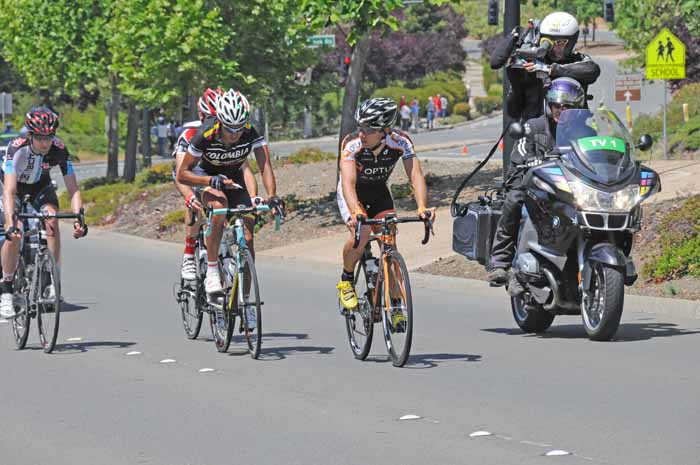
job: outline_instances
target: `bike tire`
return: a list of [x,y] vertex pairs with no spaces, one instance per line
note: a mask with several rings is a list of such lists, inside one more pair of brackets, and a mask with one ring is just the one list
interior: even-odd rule
[[[217,351],[221,353],[227,353],[232,339],[233,330],[235,323],[235,314],[230,305],[231,293],[231,289],[225,286],[220,305],[218,303],[210,304],[211,309],[210,316],[210,322],[213,338]],[[220,276],[224,276],[223,264],[220,257],[218,260]]]
[[[373,337],[374,325],[374,317],[373,294],[367,283],[367,277],[364,258],[358,262],[355,270],[353,283],[358,300],[358,306],[357,310],[352,312],[344,311],[345,319],[346,329],[351,350],[355,358],[359,360],[365,360],[370,352]],[[342,310],[342,303],[340,307]]]
[[[249,249],[245,248],[240,250],[240,258],[243,262],[241,268],[243,272],[239,273],[237,302],[243,303],[240,313],[243,323],[244,334],[250,355],[254,359],[258,359],[261,351],[262,339],[262,325],[261,310],[262,304],[260,298],[260,294],[257,275],[252,254]],[[250,280],[250,287],[247,297],[245,294],[245,271],[247,267]],[[255,316],[255,327],[251,327],[252,323],[248,320],[250,316],[248,312],[248,308],[252,308],[252,312]]]
[[[381,302],[382,324],[385,343],[393,365],[397,367],[403,367],[408,360],[412,343],[413,329],[413,315],[412,296],[408,271],[403,258],[397,251],[385,254],[386,268],[382,270],[384,277],[378,287],[379,295],[378,301]],[[401,312],[405,321],[395,327],[392,321],[395,312]],[[386,311],[388,306],[391,311]],[[387,292],[386,286],[390,287]]]
[[[55,260],[50,252],[47,251],[38,261],[36,274],[37,278],[37,287],[35,292],[35,296],[37,305],[37,323],[39,331],[39,340],[44,352],[48,354],[54,351],[60,324],[61,300],[61,288],[59,275]],[[54,295],[51,299],[47,294],[47,288],[51,283],[54,287]]]
[[29,289],[27,276],[23,258],[20,256],[18,267],[14,279],[14,300],[15,310],[17,317],[12,320],[12,327],[16,346],[18,350],[24,349],[28,340],[31,318],[29,306]]

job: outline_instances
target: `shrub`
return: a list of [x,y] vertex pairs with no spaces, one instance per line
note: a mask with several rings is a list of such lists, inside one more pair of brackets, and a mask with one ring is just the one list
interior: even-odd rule
[[492,84],[489,88],[487,94],[490,97],[497,97],[502,99],[503,97],[503,85],[501,84]]
[[303,147],[286,157],[280,159],[281,164],[302,164],[313,163],[336,159],[336,155],[332,153],[323,151],[317,148],[309,147]]
[[184,223],[186,211],[183,209],[175,210],[170,212],[164,216],[159,225],[161,229],[167,229],[175,225],[179,225]]
[[484,115],[489,114],[496,110],[500,110],[502,106],[502,100],[497,97],[475,97],[474,101],[477,112]]
[[469,118],[470,114],[470,108],[468,103],[462,102],[458,102],[460,103],[455,104],[453,110],[453,114],[463,116]]
[[662,250],[661,255],[654,258],[644,266],[644,273],[648,276],[660,280],[666,280],[681,277],[685,275],[700,276],[700,196],[693,196],[683,202],[679,208],[667,214],[659,224],[658,230],[663,232],[659,240]]
[[175,163],[159,163],[146,170],[139,173],[136,178],[136,184],[142,186],[160,184],[172,182],[172,172],[175,166]]
[[469,120],[468,119],[467,117],[455,114],[453,114],[446,117],[440,119],[440,125],[452,125],[465,122]]
[[395,200],[406,198],[410,196],[412,192],[412,189],[410,183],[405,183],[401,184],[391,184],[390,188],[392,196]]

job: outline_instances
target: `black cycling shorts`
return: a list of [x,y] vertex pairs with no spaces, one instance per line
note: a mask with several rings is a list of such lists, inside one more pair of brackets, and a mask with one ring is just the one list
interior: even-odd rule
[[[356,192],[359,201],[367,213],[368,218],[374,218],[381,213],[387,211],[394,210],[395,208],[392,196],[388,187],[385,183],[367,184],[358,183],[356,186]],[[337,200],[341,215],[344,222],[348,222],[352,214],[347,205],[342,192],[342,184],[340,181],[337,188]]]

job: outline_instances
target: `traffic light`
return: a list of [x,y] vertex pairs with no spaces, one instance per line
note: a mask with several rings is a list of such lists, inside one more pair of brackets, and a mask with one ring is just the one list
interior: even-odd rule
[[606,22],[613,22],[615,21],[614,16],[614,5],[613,1],[609,0],[606,0],[604,4],[604,15],[603,15]]
[[488,25],[498,25],[498,16],[499,0],[489,0],[488,7]]

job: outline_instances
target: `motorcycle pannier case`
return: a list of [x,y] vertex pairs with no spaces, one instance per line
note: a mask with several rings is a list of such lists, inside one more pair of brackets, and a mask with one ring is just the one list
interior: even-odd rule
[[490,259],[491,246],[500,214],[500,205],[489,204],[485,205],[480,202],[472,202],[459,209],[462,214],[455,217],[453,224],[453,250],[471,260],[476,261],[482,265],[486,265]]

